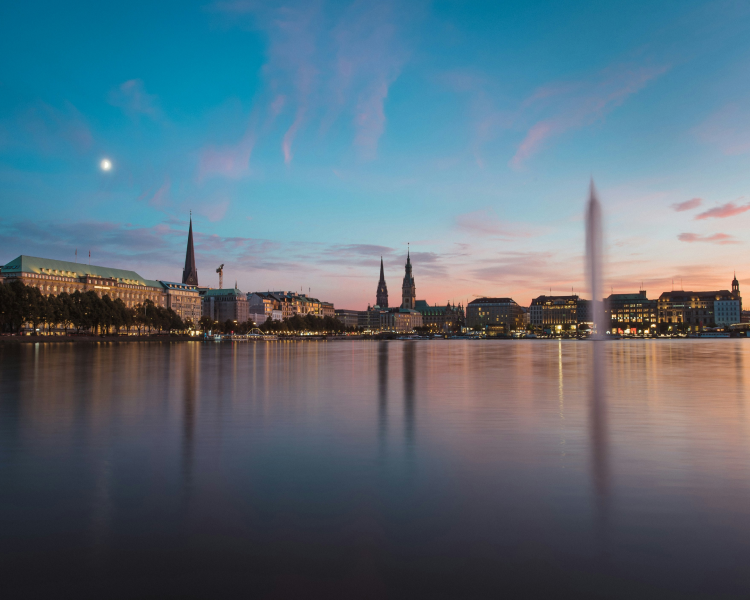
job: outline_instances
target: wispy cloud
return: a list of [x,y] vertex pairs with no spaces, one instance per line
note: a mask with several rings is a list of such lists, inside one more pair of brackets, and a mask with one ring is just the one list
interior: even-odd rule
[[703,201],[701,198],[694,198],[689,200],[678,203],[672,204],[671,206],[675,212],[682,212],[694,209],[701,205]]
[[86,120],[77,108],[70,102],[63,102],[59,108],[39,100],[21,112],[16,118],[4,120],[0,125],[0,144],[7,146],[36,151],[48,155],[66,155],[72,152],[80,154],[89,150],[93,144],[93,136]]
[[658,77],[666,71],[667,67],[643,67],[619,66],[606,69],[591,80],[571,83],[563,82],[539,88],[522,104],[519,120],[523,121],[530,116],[540,115],[529,128],[510,162],[511,166],[515,168],[521,167],[525,161],[535,154],[552,138],[569,130],[589,125],[603,118],[615,108],[619,106],[630,96],[644,88],[648,82]]
[[501,221],[493,211],[488,209],[484,209],[458,215],[454,217],[454,225],[456,229],[475,235],[486,236],[511,237],[527,237],[530,233],[517,224],[508,222]]
[[155,119],[160,117],[161,113],[156,96],[148,93],[145,88],[143,80],[138,79],[132,79],[122,83],[122,84],[109,92],[109,103],[112,105],[121,109],[131,118],[136,119],[141,115],[145,115]]
[[200,151],[198,162],[198,180],[202,181],[215,176],[220,176],[232,179],[238,179],[249,174],[250,170],[250,160],[255,142],[255,136],[252,127],[248,128],[241,140],[235,144],[219,146],[212,145],[204,148]]
[[744,154],[750,150],[750,111],[738,104],[732,103],[723,107],[711,115],[694,130],[695,135],[703,142],[717,147],[723,154],[730,155]]
[[171,186],[171,179],[167,176],[162,185],[152,193],[151,189],[140,196],[139,200],[147,199],[147,203],[151,206],[160,210],[162,210],[170,204],[170,199],[169,194]]
[[738,215],[748,211],[750,211],[750,203],[742,205],[738,205],[733,202],[730,202],[723,205],[715,207],[699,214],[695,218],[695,220],[704,220],[710,218],[726,218]]
[[325,132],[340,115],[349,115],[354,132],[353,145],[362,158],[371,159],[376,156],[378,143],[385,130],[386,122],[385,103],[390,87],[399,75],[406,58],[397,25],[403,21],[404,7],[389,0],[373,3],[356,1],[332,14],[323,3],[292,0],[281,5],[241,1],[213,3],[209,9],[241,24],[250,24],[264,33],[268,42],[267,61],[263,68],[269,93],[266,101],[270,118],[284,118],[284,111],[291,117],[280,143],[285,163],[291,164],[299,135],[309,124],[318,123],[320,132]]
[[723,233],[719,233],[708,235],[704,235],[693,233],[682,233],[677,236],[680,241],[691,243],[698,242],[702,242],[722,245],[739,243],[733,236]]

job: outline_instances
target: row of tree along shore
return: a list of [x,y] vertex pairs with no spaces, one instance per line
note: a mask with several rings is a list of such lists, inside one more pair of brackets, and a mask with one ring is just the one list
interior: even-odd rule
[[269,320],[258,328],[251,322],[239,323],[230,320],[220,323],[203,316],[196,325],[189,319],[184,321],[172,309],[157,306],[149,300],[130,308],[120,298],[113,300],[107,295],[100,296],[92,291],[43,295],[37,287],[23,285],[19,280],[0,285],[0,333],[21,333],[30,328],[33,334],[49,334],[54,333],[100,335],[149,335],[157,333],[187,333],[198,328],[205,332],[226,333],[248,333],[256,328],[265,333],[290,334],[306,332],[323,333],[339,333],[360,331],[356,328],[345,326],[336,318],[295,315],[282,321]]

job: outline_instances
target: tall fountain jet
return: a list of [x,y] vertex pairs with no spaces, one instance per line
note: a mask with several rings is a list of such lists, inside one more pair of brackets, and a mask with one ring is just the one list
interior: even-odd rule
[[605,325],[605,318],[602,300],[602,261],[603,245],[601,207],[594,184],[592,179],[590,186],[590,193],[586,217],[586,265],[591,297],[592,317],[595,328],[591,339],[599,340],[604,339]]
[[592,456],[592,473],[598,517],[598,530],[603,544],[605,542],[609,508],[609,457],[605,391],[605,375],[604,352],[606,348],[605,333],[608,325],[605,320],[602,292],[603,241],[601,208],[592,179],[590,187],[590,194],[586,214],[586,267],[591,296],[592,317],[594,329],[592,333],[591,390],[589,409],[589,421]]

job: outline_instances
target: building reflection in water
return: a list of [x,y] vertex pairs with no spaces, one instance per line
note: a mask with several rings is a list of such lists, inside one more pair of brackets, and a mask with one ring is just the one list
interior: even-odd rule
[[387,432],[387,401],[388,379],[388,342],[382,339],[378,345],[377,363],[378,369],[378,432],[380,444],[382,449],[384,445]]
[[589,422],[591,446],[591,472],[597,515],[597,521],[596,526],[599,537],[603,542],[608,519],[610,490],[609,455],[609,448],[605,388],[604,384],[605,372],[604,351],[608,342],[602,340],[590,342],[592,346],[591,377],[591,389],[589,403]]
[[403,344],[403,366],[404,388],[404,410],[405,440],[408,448],[413,448],[415,431],[415,371],[416,349],[416,342],[408,341]]
[[183,427],[182,446],[183,468],[183,481],[185,496],[185,501],[189,499],[192,486],[192,480],[194,465],[194,444],[196,409],[197,381],[200,365],[200,354],[201,348],[199,344],[190,343],[184,350],[186,354],[182,363],[184,387],[183,392]]

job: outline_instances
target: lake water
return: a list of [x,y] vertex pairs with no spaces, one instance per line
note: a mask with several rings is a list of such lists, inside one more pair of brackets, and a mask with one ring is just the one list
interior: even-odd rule
[[[244,597],[249,598],[490,598],[506,597],[707,598],[750,597],[750,340],[584,341],[362,341],[227,343],[156,343],[0,346],[0,595],[4,598]],[[601,377],[594,382],[591,365],[594,349],[600,351]]]

